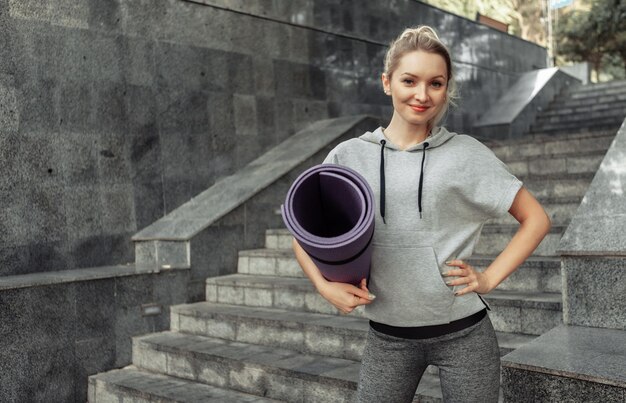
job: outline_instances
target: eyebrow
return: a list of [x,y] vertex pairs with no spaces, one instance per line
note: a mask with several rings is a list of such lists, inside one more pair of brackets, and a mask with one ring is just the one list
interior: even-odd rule
[[[419,77],[415,75],[408,72],[406,72],[402,74],[406,74],[414,77]],[[445,76],[441,75],[437,75],[439,76],[432,77],[432,79],[437,78],[439,78],[440,77],[445,79]]]

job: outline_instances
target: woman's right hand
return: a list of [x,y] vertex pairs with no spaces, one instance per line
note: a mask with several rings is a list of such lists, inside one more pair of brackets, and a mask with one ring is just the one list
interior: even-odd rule
[[375,296],[368,291],[366,284],[366,280],[364,277],[360,283],[360,288],[348,283],[326,281],[317,291],[328,301],[343,313],[347,314],[353,311],[357,306],[371,303],[374,300]]
[[292,240],[293,249],[297,260],[306,275],[311,281],[321,295],[328,301],[343,313],[350,313],[356,306],[371,303],[375,297],[370,293],[366,286],[366,278],[363,278],[360,283],[360,288],[348,283],[332,282],[324,278],[320,271],[310,257],[294,237]]

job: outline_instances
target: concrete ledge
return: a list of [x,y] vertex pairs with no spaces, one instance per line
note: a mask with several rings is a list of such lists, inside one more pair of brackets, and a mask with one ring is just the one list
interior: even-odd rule
[[[626,332],[610,329],[560,325],[503,357],[502,362],[503,372],[509,374],[503,384],[504,396],[534,396],[540,401],[540,394],[550,394],[550,401],[567,401],[573,384],[577,393],[587,394],[592,392],[598,397],[607,394],[611,396],[620,395],[622,399],[606,401],[623,401],[623,395],[626,390],[626,374],[624,367],[626,356],[624,349],[626,342]],[[591,401],[584,399],[576,401]],[[558,378],[558,383],[553,379]],[[532,395],[529,389],[533,389]],[[511,401],[517,401],[514,397]]]
[[618,387],[570,378],[565,378],[560,376],[508,367],[503,367],[501,373],[503,398],[504,402],[511,403],[550,402],[622,402],[626,401],[624,389]]
[[[619,257],[562,257],[563,307],[563,322],[571,325],[599,327],[626,330],[626,259]],[[626,372],[626,360],[624,364]]]
[[0,291],[23,288],[67,283],[105,279],[145,274],[155,274],[161,272],[161,268],[153,266],[145,266],[141,267],[133,265],[114,265],[112,266],[107,266],[79,269],[18,275],[0,277]]
[[626,195],[626,118],[615,137],[570,224],[564,234],[559,244],[558,251],[561,255],[574,256],[626,256],[626,210],[626,206],[624,202]]
[[505,139],[522,137],[527,132],[539,112],[547,107],[563,89],[576,83],[581,83],[578,79],[556,68],[546,68],[525,73],[519,79],[478,121],[474,126],[473,132],[483,137]]

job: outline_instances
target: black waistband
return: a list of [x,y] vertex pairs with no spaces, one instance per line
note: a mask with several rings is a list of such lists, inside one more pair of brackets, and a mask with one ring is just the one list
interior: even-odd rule
[[456,320],[449,323],[436,325],[409,327],[400,327],[388,325],[370,320],[369,323],[371,327],[380,332],[397,337],[413,339],[421,339],[435,337],[461,330],[466,328],[478,322],[483,319],[487,312],[486,308],[467,317]]

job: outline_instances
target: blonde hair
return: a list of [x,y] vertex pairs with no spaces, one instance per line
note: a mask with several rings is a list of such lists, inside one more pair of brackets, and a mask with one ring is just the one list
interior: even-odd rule
[[455,100],[458,98],[457,90],[452,68],[451,58],[448,49],[440,40],[434,29],[429,26],[422,25],[417,27],[407,28],[397,37],[389,43],[390,45],[385,57],[384,66],[384,72],[388,79],[391,80],[392,74],[397,67],[401,58],[407,53],[418,50],[441,55],[445,61],[447,68],[447,79],[445,103],[443,107],[440,111],[429,123],[429,129],[438,124],[444,117],[450,105],[456,106]]

